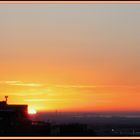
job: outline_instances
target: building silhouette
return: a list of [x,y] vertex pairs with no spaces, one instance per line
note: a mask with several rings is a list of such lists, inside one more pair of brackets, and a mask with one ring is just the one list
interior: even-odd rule
[[[87,130],[85,125],[76,124],[60,125],[56,125],[48,122],[40,121],[32,121],[28,115],[28,105],[22,105],[12,104],[8,104],[8,96],[5,96],[5,100],[4,101],[0,101],[0,136],[84,136],[92,134],[94,134],[94,133]],[[56,111],[57,117],[58,115]]]
[[32,121],[29,116],[28,113],[28,105],[9,104],[8,103],[8,96],[5,96],[5,100],[4,101],[0,101],[0,136],[45,136],[50,135],[50,127],[49,123],[38,121]]
[[28,117],[28,105],[24,105],[10,104],[7,103],[8,97],[9,96],[5,96],[5,101],[0,101],[0,120],[10,119],[8,120],[14,119],[12,120],[17,119],[27,119]]

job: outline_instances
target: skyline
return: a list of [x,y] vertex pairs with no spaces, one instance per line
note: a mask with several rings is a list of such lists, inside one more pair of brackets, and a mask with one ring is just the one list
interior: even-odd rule
[[110,110],[117,111],[140,111],[139,107],[140,87],[140,76],[139,72],[140,68],[140,58],[139,54],[140,50],[140,43],[139,39],[140,31],[139,27],[140,21],[140,4],[54,4],[0,4],[0,51],[0,99],[2,100],[4,95],[9,95],[9,103],[24,103],[29,105],[29,107],[39,110],[47,110],[84,111],[106,111]]

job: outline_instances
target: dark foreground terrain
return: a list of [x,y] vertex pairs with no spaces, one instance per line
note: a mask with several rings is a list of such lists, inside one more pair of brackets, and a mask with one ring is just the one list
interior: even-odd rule
[[87,119],[81,118],[80,117],[81,122],[63,122],[59,123],[43,121],[39,121],[28,119],[19,119],[13,120],[15,119],[6,118],[2,120],[0,120],[0,135],[3,136],[140,136],[140,118],[134,118],[114,117],[106,118],[104,117],[92,117]]

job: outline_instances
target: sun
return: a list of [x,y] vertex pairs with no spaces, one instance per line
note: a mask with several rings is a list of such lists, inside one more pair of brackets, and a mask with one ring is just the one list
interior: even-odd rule
[[31,115],[33,115],[37,113],[37,111],[35,109],[31,108],[28,109],[28,114]]

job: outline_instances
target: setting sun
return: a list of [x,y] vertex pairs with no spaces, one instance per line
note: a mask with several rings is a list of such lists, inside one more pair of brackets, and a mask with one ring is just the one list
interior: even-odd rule
[[36,110],[32,108],[33,109],[28,109],[28,114],[32,115],[30,114],[36,114],[38,112]]

